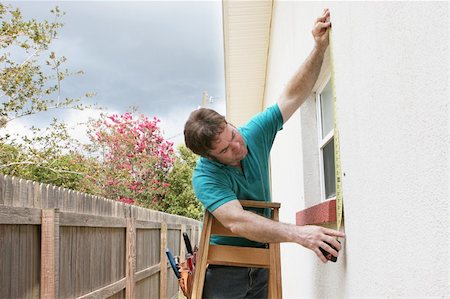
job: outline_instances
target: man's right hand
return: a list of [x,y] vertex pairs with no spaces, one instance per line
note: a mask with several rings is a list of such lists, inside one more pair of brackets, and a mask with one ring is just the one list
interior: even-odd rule
[[[318,226],[307,225],[305,226],[298,226],[296,242],[304,247],[309,249],[313,251],[320,259],[324,263],[328,262],[327,258],[323,255],[320,249],[321,248],[330,253],[334,256],[338,258],[338,252],[342,246],[337,240],[338,237],[342,238],[346,235],[342,232]],[[333,249],[330,245],[326,244],[326,242],[330,244],[338,250]]]

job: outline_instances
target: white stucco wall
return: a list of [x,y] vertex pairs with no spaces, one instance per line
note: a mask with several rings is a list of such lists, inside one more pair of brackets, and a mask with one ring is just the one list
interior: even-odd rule
[[[293,244],[282,244],[283,292],[286,298],[449,298],[449,294],[448,135],[449,105],[448,82],[448,27],[449,11],[448,2],[358,2],[339,3],[333,2],[326,5],[331,9],[333,25],[337,98],[342,160],[346,242],[338,263],[321,264],[311,252]],[[292,73],[307,56],[313,45],[311,30],[314,19],[321,14],[324,4],[313,2],[276,2],[274,8],[265,101],[266,105],[275,101]],[[295,212],[305,208],[305,192],[314,182],[304,178],[303,166],[308,162],[302,144],[314,134],[301,126],[307,104],[291,118],[277,138],[272,154],[272,178],[273,200],[282,202],[281,221],[295,223]]]

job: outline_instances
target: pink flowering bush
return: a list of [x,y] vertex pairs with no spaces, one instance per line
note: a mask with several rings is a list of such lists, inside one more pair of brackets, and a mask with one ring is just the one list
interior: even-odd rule
[[169,184],[166,178],[174,163],[174,155],[173,144],[163,138],[159,125],[160,120],[155,117],[150,119],[143,115],[137,116],[129,112],[123,114],[103,115],[99,120],[91,122],[89,133],[92,144],[91,150],[97,154],[101,167],[98,168],[97,173],[88,180],[88,184],[95,184],[102,196],[126,203],[138,205],[155,208],[164,196]]

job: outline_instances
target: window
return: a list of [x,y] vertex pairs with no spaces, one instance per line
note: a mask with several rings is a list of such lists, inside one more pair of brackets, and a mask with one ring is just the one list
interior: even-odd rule
[[317,90],[316,97],[317,110],[318,128],[318,142],[320,166],[321,188],[322,199],[327,199],[334,198],[336,194],[335,177],[334,143],[334,104],[331,86],[331,77],[329,76],[322,86]]

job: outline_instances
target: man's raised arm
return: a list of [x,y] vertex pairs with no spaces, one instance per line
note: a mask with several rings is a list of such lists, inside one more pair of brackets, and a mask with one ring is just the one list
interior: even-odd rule
[[278,101],[278,104],[282,114],[284,124],[289,119],[296,110],[300,107],[310,94],[319,75],[322,64],[324,58],[324,54],[329,44],[329,31],[331,24],[329,21],[330,14],[328,9],[325,9],[322,16],[316,19],[312,32],[315,42],[315,46],[310,54],[293,76],[283,91]]

